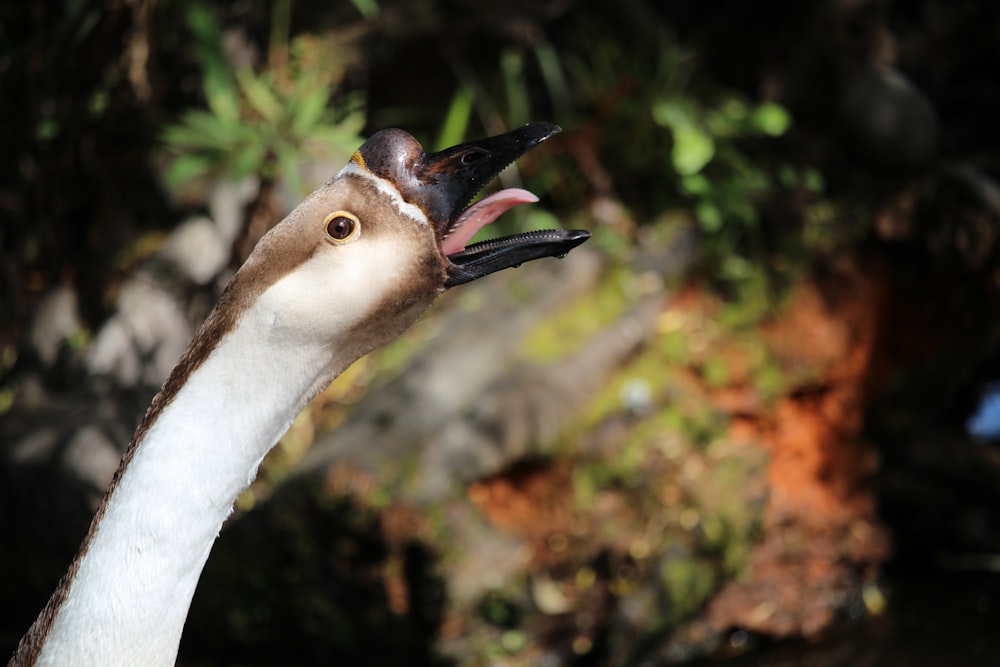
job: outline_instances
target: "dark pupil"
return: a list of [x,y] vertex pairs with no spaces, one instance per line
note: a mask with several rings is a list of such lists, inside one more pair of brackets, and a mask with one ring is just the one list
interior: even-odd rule
[[352,219],[341,216],[330,221],[327,226],[327,232],[333,239],[340,240],[348,238],[354,230],[355,223]]

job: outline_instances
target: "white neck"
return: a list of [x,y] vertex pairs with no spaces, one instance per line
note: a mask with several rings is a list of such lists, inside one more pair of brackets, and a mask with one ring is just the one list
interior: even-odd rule
[[185,619],[198,580],[213,543],[236,498],[255,476],[259,464],[309,399],[358,357],[356,351],[340,353],[328,343],[291,340],[279,321],[286,315],[272,306],[279,300],[265,294],[239,321],[189,377],[140,442],[107,505],[43,646],[37,665],[173,665]]

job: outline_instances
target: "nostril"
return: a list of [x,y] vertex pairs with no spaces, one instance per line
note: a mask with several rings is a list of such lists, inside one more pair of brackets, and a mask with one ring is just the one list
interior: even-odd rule
[[461,160],[462,164],[467,165],[473,164],[482,160],[488,155],[485,152],[477,150],[472,150],[462,155]]

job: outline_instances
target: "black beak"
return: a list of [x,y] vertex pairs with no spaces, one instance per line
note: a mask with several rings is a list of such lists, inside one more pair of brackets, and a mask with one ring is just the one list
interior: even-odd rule
[[468,246],[463,250],[448,256],[449,262],[445,287],[451,287],[466,283],[506,268],[516,268],[525,262],[547,257],[563,257],[571,250],[590,238],[590,232],[583,230],[541,230],[490,240]]
[[[431,220],[448,222],[436,227],[439,243],[461,227],[468,202],[507,166],[531,149],[561,130],[559,126],[544,122],[534,122],[502,135],[460,145],[424,156],[423,163],[429,171],[438,175],[437,191],[439,199],[436,215],[431,215]],[[590,233],[582,230],[541,230],[491,240],[471,245],[448,255],[446,287],[460,285],[503,269],[516,267],[525,262],[546,257],[561,257],[590,237]]]
[[475,195],[509,165],[530,150],[561,130],[560,126],[545,122],[533,122],[505,134],[459,145],[434,153],[425,153],[414,138],[401,130],[384,130],[374,135],[359,149],[357,161],[373,173],[392,182],[407,201],[421,207],[433,226],[438,244],[447,260],[445,287],[450,287],[471,281],[499,270],[544,257],[562,256],[591,236],[587,231],[544,230],[506,237],[468,246],[463,245],[479,227],[489,223],[510,207],[536,198],[526,191],[514,189],[501,191],[470,209],[468,205]]
[[455,223],[474,196],[508,166],[527,152],[561,130],[558,125],[545,122],[533,122],[505,134],[459,145],[434,153],[422,155],[414,170],[424,182],[433,183],[432,199],[425,211],[438,229],[439,238],[446,236],[449,231],[448,227]]

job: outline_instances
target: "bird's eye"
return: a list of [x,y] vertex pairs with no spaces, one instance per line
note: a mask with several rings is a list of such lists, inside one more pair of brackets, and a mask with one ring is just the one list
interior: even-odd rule
[[324,221],[324,227],[327,238],[331,241],[337,244],[342,244],[355,238],[360,231],[360,222],[356,216],[344,211],[338,211],[328,214]]

